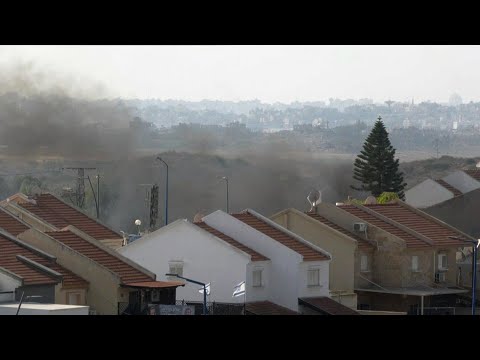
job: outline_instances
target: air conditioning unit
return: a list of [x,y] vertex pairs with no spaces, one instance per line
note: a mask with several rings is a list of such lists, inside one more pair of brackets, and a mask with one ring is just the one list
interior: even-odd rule
[[366,223],[362,223],[358,222],[360,223],[354,223],[353,226],[354,231],[359,232],[365,232],[367,229],[367,225]]
[[157,290],[153,290],[151,293],[151,301],[154,302],[160,301],[160,292]]
[[437,283],[441,283],[445,282],[446,277],[444,272],[439,272],[435,273],[435,282]]

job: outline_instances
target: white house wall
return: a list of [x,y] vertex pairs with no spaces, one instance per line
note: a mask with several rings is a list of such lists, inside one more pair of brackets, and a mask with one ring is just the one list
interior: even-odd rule
[[419,208],[423,208],[435,205],[450,199],[454,197],[453,193],[448,190],[436,182],[430,179],[428,179],[417,185],[405,192],[406,203],[414,207]]
[[[13,291],[17,288],[21,286],[21,281],[0,271],[0,292]],[[0,294],[0,302],[13,301],[14,299],[14,294]]]
[[444,177],[443,180],[459,190],[464,193],[480,188],[480,182],[474,179],[462,171],[457,171]]
[[[271,259],[271,268],[269,288],[268,292],[270,301],[296,311],[298,310],[298,297],[306,291],[302,289],[304,282],[299,282],[299,279],[305,278],[305,285],[307,280],[307,273],[302,274],[303,268],[299,265],[303,260],[301,255],[264,234],[222,211],[219,210],[202,218],[204,222],[242,243],[263,255]],[[327,270],[321,271],[321,282],[326,283],[326,293],[328,296],[328,261],[324,261]]]
[[[211,283],[211,293],[207,301],[244,303],[244,296],[232,298],[234,286],[246,279],[247,265],[250,261],[250,256],[191,223],[184,220],[179,220],[165,227],[118,250],[124,256],[136,262],[156,274],[158,280],[167,280],[165,274],[169,272],[169,261],[183,261],[183,276],[200,282]],[[178,287],[176,291],[176,300],[203,301],[203,294],[199,293],[200,286],[187,282],[184,287]]]

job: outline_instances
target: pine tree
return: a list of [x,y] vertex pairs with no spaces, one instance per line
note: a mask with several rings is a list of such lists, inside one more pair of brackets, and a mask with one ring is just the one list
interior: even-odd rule
[[364,144],[363,149],[357,157],[354,163],[354,174],[353,178],[361,183],[360,187],[350,186],[356,190],[367,191],[371,192],[373,196],[377,197],[385,192],[393,192],[398,194],[399,198],[404,200],[404,189],[407,184],[403,182],[403,174],[399,170],[399,160],[395,158],[395,150],[391,144],[385,126],[379,117]]

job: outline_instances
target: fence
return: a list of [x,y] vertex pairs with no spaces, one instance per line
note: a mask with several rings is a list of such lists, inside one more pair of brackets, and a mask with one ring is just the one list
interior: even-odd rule
[[[244,307],[245,307],[243,303],[227,303],[211,302],[207,302],[207,315],[244,315]],[[194,302],[181,300],[177,300],[175,305],[191,305],[195,307],[195,315],[203,315],[203,302]]]
[[[455,307],[424,307],[423,315],[455,315]],[[421,315],[421,311],[419,307],[417,310],[417,315]]]

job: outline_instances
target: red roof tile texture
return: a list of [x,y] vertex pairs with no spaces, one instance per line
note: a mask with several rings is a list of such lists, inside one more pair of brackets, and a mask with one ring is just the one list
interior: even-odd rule
[[468,169],[470,170],[463,170],[464,172],[473,178],[478,181],[480,181],[480,170],[472,169]]
[[262,255],[248,247],[242,244],[212,227],[203,222],[199,222],[194,224],[196,225],[212,234],[213,235],[221,239],[229,244],[250,255],[251,257],[251,261],[260,261],[269,260],[268,258]]
[[88,286],[88,282],[53,261],[42,256],[30,249],[26,248],[15,242],[1,235],[0,236],[0,266],[24,279],[24,285],[37,285],[54,284],[58,282],[55,277],[48,274],[17,259],[17,255],[21,255],[27,258],[53,270],[63,275],[63,287],[68,288],[83,288]]
[[306,303],[310,307],[323,313],[327,315],[361,315],[352,309],[341,304],[330,298],[326,297],[308,297],[306,298],[300,298],[301,302]]
[[296,252],[302,256],[304,261],[330,260],[328,256],[314,249],[294,238],[282,231],[275,228],[262,220],[247,212],[243,213],[230,215],[234,217],[282,244]]
[[15,236],[17,236],[25,231],[29,229],[29,227],[28,226],[24,224],[14,216],[1,209],[0,210],[0,227],[9,233]]
[[129,283],[148,281],[149,282],[154,279],[115,256],[73,233],[67,230],[63,231],[47,232],[45,233],[76,251],[105,267],[119,276],[124,284]]
[[262,301],[256,302],[246,303],[245,308],[246,312],[250,313],[254,315],[299,315],[297,312],[273,303],[268,301]]
[[356,240],[358,244],[358,248],[361,249],[372,249],[373,247],[374,246],[367,241],[361,238],[357,235],[343,228],[320,215],[315,213],[307,212],[307,215],[320,222],[346,235]]
[[461,196],[462,194],[462,192],[451,185],[449,184],[445,181],[441,179],[437,179],[436,182],[454,194],[454,196]]
[[[400,204],[377,204],[375,205],[363,205],[366,207],[426,237],[433,241],[434,246],[460,246],[461,242],[457,240],[449,238],[449,236],[464,236],[446,227],[433,221]],[[432,245],[404,231],[392,224],[386,222],[363,210],[352,205],[341,205],[340,208],[356,216],[365,221],[401,238],[405,241],[407,247],[416,248],[425,248]]]
[[36,204],[26,201],[21,201],[17,204],[43,220],[59,229],[64,228],[69,225],[73,225],[90,236],[98,240],[111,239],[117,239],[122,237],[121,235],[101,224],[74,208],[66,204],[51,194],[46,193],[34,196]]

